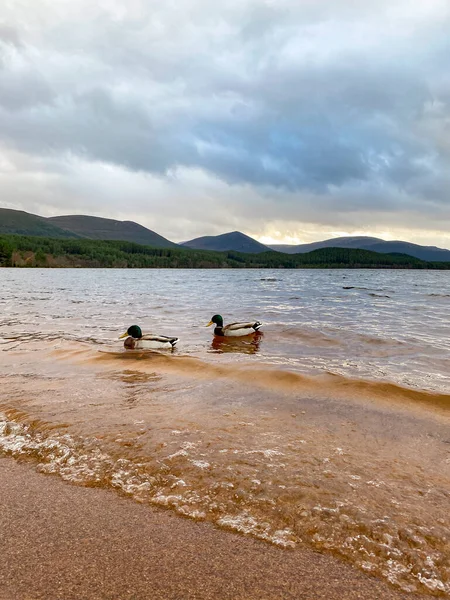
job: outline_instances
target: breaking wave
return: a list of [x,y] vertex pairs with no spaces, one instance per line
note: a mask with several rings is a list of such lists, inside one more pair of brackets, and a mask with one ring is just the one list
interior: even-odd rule
[[[320,460],[309,457],[306,440],[300,440],[295,448],[281,447],[268,438],[257,448],[235,449],[225,446],[207,454],[201,442],[183,441],[183,431],[172,430],[169,441],[154,457],[124,449],[117,444],[106,444],[103,438],[75,436],[56,426],[30,419],[26,414],[6,409],[0,416],[0,454],[34,461],[40,473],[57,475],[74,484],[92,487],[112,488],[140,502],[171,509],[180,515],[197,520],[208,520],[221,527],[252,536],[284,548],[294,548],[302,542],[321,551],[327,551],[351,561],[365,571],[383,577],[406,592],[426,592],[434,594],[448,594],[450,590],[450,570],[446,561],[449,549],[448,530],[444,520],[413,519],[410,524],[401,509],[401,502],[391,484],[362,472],[354,473],[343,449],[337,448],[327,457]],[[368,510],[368,501],[376,492],[390,497],[392,510]],[[283,473],[289,461],[298,460],[301,454],[296,479],[283,479]],[[326,484],[336,485],[334,478],[349,492],[330,495]]]

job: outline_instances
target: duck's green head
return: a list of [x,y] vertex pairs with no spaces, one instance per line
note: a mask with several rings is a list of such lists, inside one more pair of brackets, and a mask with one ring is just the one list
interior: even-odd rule
[[215,324],[219,327],[223,327],[223,319],[221,315],[214,315],[211,320],[208,324],[207,327],[208,327],[213,324]]
[[142,338],[142,332],[140,327],[136,325],[131,325],[125,333],[121,335],[119,339],[129,336],[135,339],[139,339]]

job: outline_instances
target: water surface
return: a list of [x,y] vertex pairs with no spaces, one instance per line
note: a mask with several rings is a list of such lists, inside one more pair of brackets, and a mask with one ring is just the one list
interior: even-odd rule
[[[450,272],[345,270],[37,270],[1,269],[0,274],[0,386],[0,449],[4,453],[36,462],[38,469],[81,485],[111,487],[144,503],[167,507],[185,516],[213,521],[216,525],[255,536],[289,550],[305,544],[340,556],[406,590],[446,595],[450,590],[448,511],[450,496],[450,318]],[[126,352],[117,337],[131,324],[139,324],[145,332],[180,336],[175,353]],[[217,341],[204,326],[216,312],[227,321],[260,319],[264,324],[262,335],[247,340]]]

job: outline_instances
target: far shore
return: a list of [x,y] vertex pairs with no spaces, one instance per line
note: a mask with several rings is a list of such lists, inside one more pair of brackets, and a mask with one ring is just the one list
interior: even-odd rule
[[256,253],[248,253],[231,250],[226,251],[198,250],[182,247],[153,247],[120,240],[82,239],[60,239],[15,235],[0,235],[0,266],[13,267],[36,267],[59,268],[75,267],[96,268],[187,268],[194,269],[217,268],[239,269],[248,268],[254,269],[265,268],[280,269],[345,268],[398,269],[423,269],[446,270],[450,269],[450,262],[446,262],[423,260],[410,255],[399,253],[384,253],[352,248],[328,247],[317,249],[304,253],[288,254],[272,250]]

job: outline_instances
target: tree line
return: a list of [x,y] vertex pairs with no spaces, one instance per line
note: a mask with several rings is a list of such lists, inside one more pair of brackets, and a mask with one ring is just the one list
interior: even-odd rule
[[232,251],[224,252],[207,251],[184,248],[157,248],[124,241],[91,240],[83,239],[62,239],[5,234],[0,236],[0,267],[55,267],[122,268],[284,268],[288,269],[303,268],[357,268],[450,269],[450,262],[428,262],[403,254],[383,254],[365,250],[338,248],[324,248],[303,254],[285,254],[273,251],[256,254],[249,254]]

